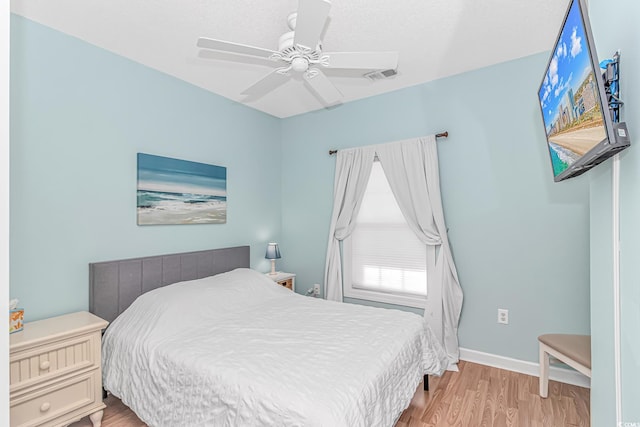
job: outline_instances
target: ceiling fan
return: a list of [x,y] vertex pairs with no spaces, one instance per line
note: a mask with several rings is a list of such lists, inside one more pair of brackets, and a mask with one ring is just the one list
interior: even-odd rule
[[382,71],[385,76],[396,74],[398,59],[398,52],[323,52],[320,38],[329,14],[331,3],[327,0],[299,0],[298,11],[290,14],[287,19],[288,25],[291,30],[280,37],[278,51],[209,38],[199,38],[197,44],[200,48],[240,55],[268,59],[277,63],[279,67],[243,91],[243,95],[259,97],[275,89],[290,79],[294,73],[301,74],[309,89],[318,96],[325,106],[332,106],[341,102],[342,94],[333,84],[322,70],[326,69],[337,70],[361,70],[365,74]]

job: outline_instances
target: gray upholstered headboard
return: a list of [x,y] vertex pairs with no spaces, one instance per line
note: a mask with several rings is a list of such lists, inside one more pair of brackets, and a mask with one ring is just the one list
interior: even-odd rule
[[89,264],[90,279],[89,306],[90,312],[110,322],[126,309],[140,295],[156,288],[182,281],[202,278],[229,271],[241,267],[248,268],[250,263],[250,246],[235,247],[183,253],[93,263]]

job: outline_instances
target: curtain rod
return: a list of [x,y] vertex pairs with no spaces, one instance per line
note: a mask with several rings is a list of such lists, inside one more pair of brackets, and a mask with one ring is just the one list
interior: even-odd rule
[[[436,134],[436,138],[447,138],[448,136],[448,131],[444,131],[444,132]],[[337,153],[339,151],[336,149],[334,150],[329,150],[329,155],[332,155]]]

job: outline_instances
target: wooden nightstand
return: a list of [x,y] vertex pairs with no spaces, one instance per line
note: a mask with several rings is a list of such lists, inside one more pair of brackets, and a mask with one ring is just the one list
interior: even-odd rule
[[295,292],[295,279],[296,275],[292,273],[281,272],[277,272],[276,276],[268,273],[265,275],[277,283]]
[[23,330],[10,335],[10,426],[52,426],[65,425],[89,415],[94,427],[100,427],[103,413],[101,363],[101,331],[108,325],[107,321],[87,312],[79,312],[39,321],[26,323]]

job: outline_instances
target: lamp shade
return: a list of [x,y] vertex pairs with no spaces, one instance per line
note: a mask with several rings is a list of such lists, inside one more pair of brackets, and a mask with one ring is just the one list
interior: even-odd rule
[[266,252],[265,258],[273,260],[274,259],[280,259],[281,257],[280,251],[277,243],[268,243],[268,246]]

